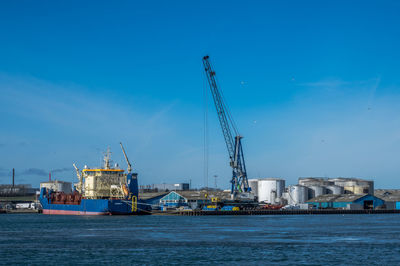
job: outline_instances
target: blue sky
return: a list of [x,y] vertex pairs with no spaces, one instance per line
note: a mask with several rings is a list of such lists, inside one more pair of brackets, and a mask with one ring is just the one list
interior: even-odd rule
[[[202,55],[209,54],[216,69],[219,82],[242,136],[249,177],[281,177],[294,184],[299,176],[347,176],[374,179],[378,188],[400,187],[400,74],[400,2],[394,1],[119,1],[115,3],[96,1],[23,1],[19,2],[1,2],[0,7],[0,183],[9,183],[11,168],[16,167],[17,182],[37,185],[47,177],[50,170],[57,179],[75,181],[72,164],[98,166],[103,152],[110,145],[115,162],[125,165],[118,143],[123,142],[135,169],[139,174],[141,184],[187,182],[191,179],[194,186],[204,186],[203,161],[203,102],[204,76],[201,61]],[[214,109],[209,105],[209,184],[214,184],[212,176],[218,175],[218,186],[228,188],[230,176],[227,153]]]

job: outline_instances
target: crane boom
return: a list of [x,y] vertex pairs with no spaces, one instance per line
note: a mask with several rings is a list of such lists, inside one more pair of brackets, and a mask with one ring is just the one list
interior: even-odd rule
[[[250,192],[250,188],[248,182],[244,158],[241,142],[242,137],[237,132],[229,113],[228,109],[218,88],[215,76],[215,73],[209,60],[209,56],[203,56],[203,63],[208,82],[214,102],[223,134],[229,155],[230,159],[230,166],[232,167],[231,194],[233,198],[237,197],[239,193],[246,192]],[[233,139],[231,128],[235,130],[236,135]]]
[[127,169],[128,173],[131,173],[132,169],[132,167],[125,152],[124,148],[122,144],[122,142],[120,142],[120,145],[122,149],[125,159],[127,163],[128,167]]
[[205,70],[214,102],[223,134],[226,144],[231,161],[232,162],[235,153],[234,148],[234,144],[232,135],[229,123],[226,114],[226,110],[224,102],[222,97],[218,89],[217,84],[215,78],[215,70],[214,72],[211,65],[208,60],[209,56],[205,56],[203,59],[203,63],[205,68]]
[[78,190],[81,194],[82,192],[82,184],[83,182],[82,177],[78,168],[74,162],[73,165],[76,171],[77,176],[79,180],[79,185]]

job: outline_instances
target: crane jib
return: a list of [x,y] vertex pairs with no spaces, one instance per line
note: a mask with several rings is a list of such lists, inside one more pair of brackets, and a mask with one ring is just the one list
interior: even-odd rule
[[[235,197],[238,193],[245,192],[249,192],[250,190],[248,183],[245,164],[241,142],[241,136],[237,135],[233,138],[231,127],[237,132],[232,119],[225,104],[218,88],[217,83],[215,77],[215,72],[212,68],[211,64],[209,61],[209,56],[203,56],[203,63],[208,82],[214,102],[218,117],[229,155],[230,159],[230,165],[232,168],[232,177],[231,184],[232,182],[231,192]],[[227,113],[230,116],[228,121]],[[229,122],[233,123],[231,126]]]

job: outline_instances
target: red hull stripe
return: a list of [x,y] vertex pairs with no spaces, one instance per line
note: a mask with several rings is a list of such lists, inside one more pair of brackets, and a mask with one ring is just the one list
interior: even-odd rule
[[62,215],[106,215],[111,214],[108,212],[87,212],[75,211],[61,210],[47,209],[43,209],[43,214],[47,214]]

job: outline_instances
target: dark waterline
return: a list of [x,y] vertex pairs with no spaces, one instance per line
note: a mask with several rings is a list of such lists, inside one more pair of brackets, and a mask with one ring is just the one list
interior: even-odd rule
[[374,264],[385,265],[400,265],[400,214],[372,215],[325,215],[271,216],[217,216],[195,217],[173,216],[105,216],[96,217],[76,216],[51,216],[32,214],[5,214],[0,216],[0,264],[147,264],[269,264],[290,265],[297,264],[320,265],[370,265]]

